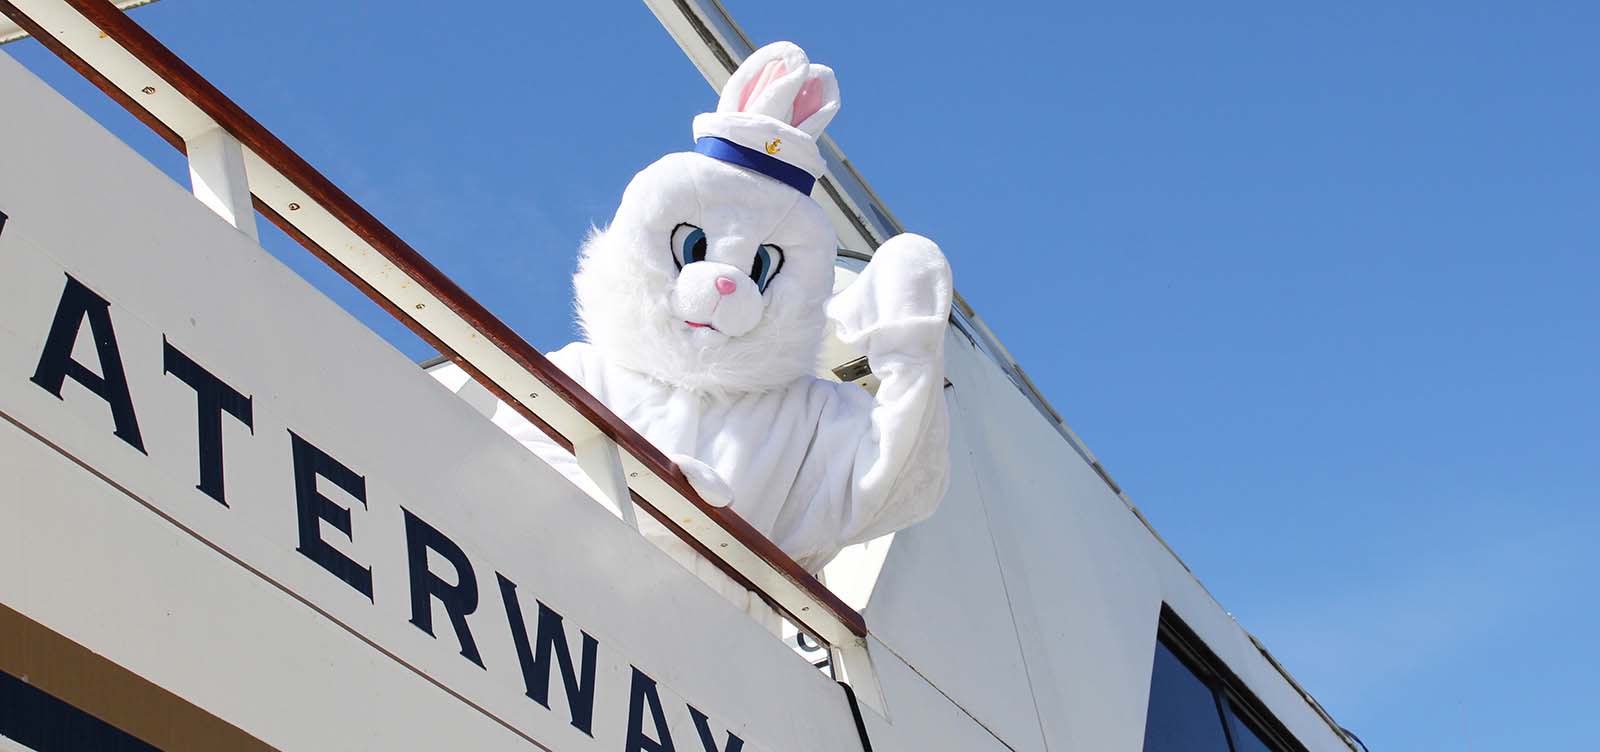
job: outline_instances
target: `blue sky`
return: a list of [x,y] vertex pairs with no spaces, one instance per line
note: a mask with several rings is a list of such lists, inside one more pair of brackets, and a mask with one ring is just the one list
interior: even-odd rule
[[[875,3],[820,0],[807,6],[726,0],[757,43],[788,37],[839,71],[845,106],[830,131],[904,224],[944,245],[962,291],[1149,518],[1215,594],[1336,716],[1377,750],[1524,750],[1592,748],[1600,608],[1593,602],[1600,490],[1600,346],[1600,46],[1600,5],[1582,2],[1230,3]],[[166,2],[135,13],[152,31],[537,345],[548,350],[571,340],[569,276],[577,243],[591,222],[605,222],[633,171],[689,142],[689,120],[715,97],[641,3]],[[187,176],[176,154],[30,42],[6,48],[175,176]],[[266,245],[414,357],[429,351],[284,237],[268,232]]]

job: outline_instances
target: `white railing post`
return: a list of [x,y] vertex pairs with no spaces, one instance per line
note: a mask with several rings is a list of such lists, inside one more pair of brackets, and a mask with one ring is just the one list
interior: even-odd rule
[[859,703],[872,709],[885,718],[889,716],[883,691],[872,663],[865,638],[857,638],[842,643],[829,646],[835,679],[850,685]]
[[637,530],[638,524],[634,507],[623,465],[619,446],[604,434],[597,431],[584,438],[573,442],[573,452],[578,465],[588,477],[617,508],[625,523]]
[[205,205],[253,240],[259,240],[241,144],[220,127],[213,127],[186,141],[193,193]]

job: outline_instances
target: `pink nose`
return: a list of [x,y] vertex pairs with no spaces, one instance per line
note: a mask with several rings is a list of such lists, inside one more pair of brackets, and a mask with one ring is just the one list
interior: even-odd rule
[[720,276],[715,279],[714,285],[719,294],[726,296],[732,294],[737,288],[736,283],[731,279],[724,276]]

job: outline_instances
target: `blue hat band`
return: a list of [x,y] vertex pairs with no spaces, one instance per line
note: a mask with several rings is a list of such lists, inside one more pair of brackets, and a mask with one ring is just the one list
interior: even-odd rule
[[805,170],[764,153],[719,137],[707,136],[696,139],[694,151],[712,158],[749,169],[777,180],[809,196],[817,180]]

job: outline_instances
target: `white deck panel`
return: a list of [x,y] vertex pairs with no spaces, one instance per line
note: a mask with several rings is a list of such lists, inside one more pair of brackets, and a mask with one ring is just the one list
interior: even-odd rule
[[527,750],[527,742],[426,682],[297,601],[150,512],[113,487],[9,423],[0,420],[0,475],[10,484],[24,478],[31,492],[0,494],[0,572],[0,600],[83,645],[87,645],[156,682],[183,687],[192,703],[227,720],[274,715],[279,721],[245,724],[258,738],[282,749],[436,749]]
[[[656,679],[681,749],[695,742],[684,701],[740,733],[748,750],[841,750],[859,745],[844,694],[765,631],[607,513],[366,329],[11,60],[0,55],[0,91],[15,108],[0,123],[0,210],[9,215],[0,245],[0,410],[172,518],[168,523],[127,495],[77,493],[87,477],[11,473],[7,531],[20,536],[74,519],[105,522],[76,537],[58,529],[49,552],[34,544],[0,573],[0,591],[15,609],[265,740],[288,749],[323,749],[320,725],[285,724],[280,708],[319,695],[286,672],[256,671],[253,661],[327,664],[348,675],[339,708],[361,719],[448,714],[477,715],[486,749],[511,727],[562,751],[621,748],[631,663]],[[59,399],[30,381],[68,272],[108,301],[147,455],[114,437],[107,403],[69,379]],[[525,697],[494,574],[514,579],[532,630],[536,597],[564,615],[572,639],[581,627],[601,642],[594,740],[568,725],[560,680],[553,681],[551,712]],[[374,598],[369,600],[298,552],[291,429],[365,478],[367,509],[324,481],[319,489],[352,509],[353,541],[321,524],[328,545],[373,569]],[[479,584],[479,609],[467,618],[487,669],[463,659],[444,610],[433,600],[434,638],[412,625],[402,506],[445,534],[466,552]],[[227,508],[196,490],[195,391],[162,370],[163,338],[253,400],[254,431],[224,417]],[[398,748],[409,718],[350,729],[353,748]],[[417,707],[388,697],[424,697],[427,675],[483,711]],[[203,558],[202,539],[256,570]],[[363,636],[395,657],[345,643],[330,629]],[[97,367],[85,325],[75,358]],[[74,567],[43,566],[49,555],[76,556]],[[57,516],[66,495],[87,507]],[[434,560],[429,569],[452,581],[451,567]]]

